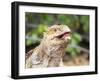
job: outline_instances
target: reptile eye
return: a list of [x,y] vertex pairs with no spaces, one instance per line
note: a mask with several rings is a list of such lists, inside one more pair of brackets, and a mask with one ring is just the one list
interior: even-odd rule
[[55,28],[54,31],[57,31]]

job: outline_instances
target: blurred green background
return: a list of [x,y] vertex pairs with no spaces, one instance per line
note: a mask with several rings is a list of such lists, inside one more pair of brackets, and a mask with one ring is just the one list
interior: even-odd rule
[[40,13],[34,13],[26,12],[25,15],[25,19],[26,33],[25,42],[26,48],[26,52],[27,52],[32,49],[36,47],[38,45],[39,45],[41,40],[43,36],[43,32],[45,31],[48,26],[51,26],[55,24],[63,24],[69,26],[72,31],[72,37],[71,44],[69,44],[69,45],[66,49],[66,53],[68,53],[73,56],[78,55],[76,54],[84,53],[89,54],[89,16],[87,15],[79,15],[63,14],[56,14]]

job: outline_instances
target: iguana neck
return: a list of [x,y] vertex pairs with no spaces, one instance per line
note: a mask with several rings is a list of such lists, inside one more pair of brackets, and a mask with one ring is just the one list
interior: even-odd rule
[[41,52],[43,56],[42,57],[44,66],[49,67],[55,67],[59,66],[60,62],[62,58],[63,54],[65,54],[65,49],[66,45],[59,45],[49,46],[51,45],[44,43],[46,42],[42,42],[39,47],[40,47]]

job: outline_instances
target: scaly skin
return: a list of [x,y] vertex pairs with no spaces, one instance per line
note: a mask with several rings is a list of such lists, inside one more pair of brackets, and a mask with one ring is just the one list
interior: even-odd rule
[[31,54],[30,55],[26,60],[26,68],[45,67],[56,67],[61,66],[63,65],[62,61],[62,57],[65,53],[65,48],[66,48],[68,43],[69,43],[71,36],[70,38],[70,33],[71,31],[68,26],[64,25],[54,25],[50,27],[49,26],[46,32],[44,32],[43,38],[39,46],[38,46],[34,49],[33,49],[27,53]]

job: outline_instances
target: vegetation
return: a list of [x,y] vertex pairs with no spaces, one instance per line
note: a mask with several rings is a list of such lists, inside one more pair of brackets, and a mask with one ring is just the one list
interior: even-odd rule
[[88,53],[89,49],[89,16],[87,15],[78,15],[62,14],[54,14],[38,13],[32,13],[26,12],[25,16],[26,28],[26,40],[25,38],[26,44],[26,52],[32,48],[36,46],[40,43],[43,33],[47,28],[49,26],[51,26],[55,24],[61,24],[68,25],[72,31],[73,32],[72,34],[72,38],[71,43],[67,49],[66,48],[66,52],[67,52],[73,56],[75,56],[77,54],[81,53],[82,51]]

